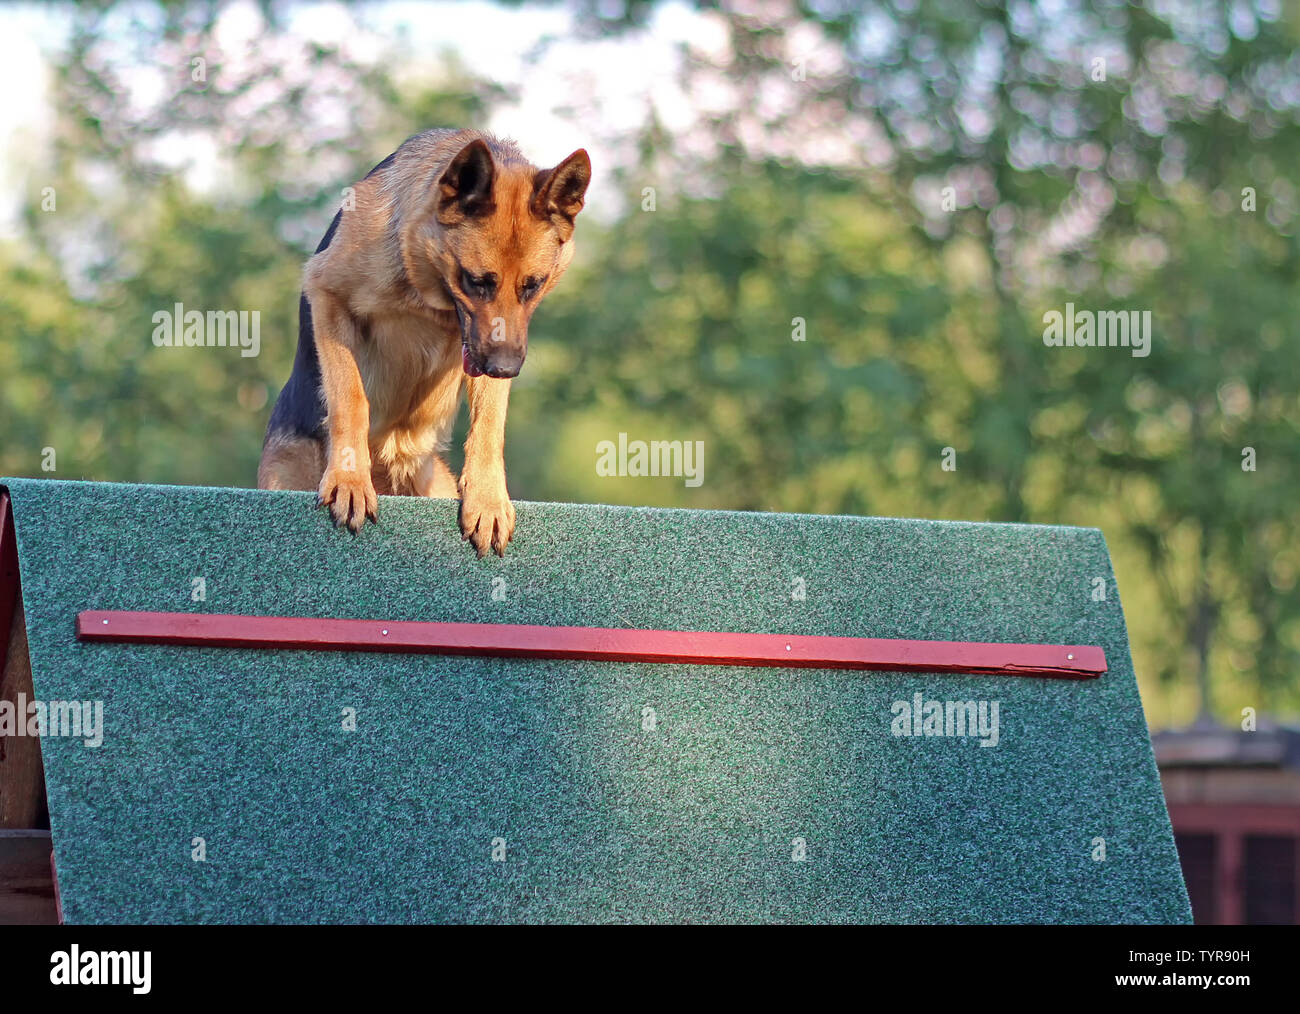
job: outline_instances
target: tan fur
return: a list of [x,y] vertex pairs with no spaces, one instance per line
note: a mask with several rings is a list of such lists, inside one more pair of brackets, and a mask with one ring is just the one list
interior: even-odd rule
[[[514,532],[515,513],[507,492],[504,462],[504,431],[511,374],[523,360],[530,315],[566,270],[573,257],[573,218],[580,209],[591,167],[584,151],[577,151],[553,170],[538,171],[512,145],[476,131],[434,131],[412,138],[396,152],[391,166],[354,186],[354,207],[344,211],[331,244],[307,262],[303,290],[310,305],[325,405],[327,442],[269,435],[257,478],[262,488],[316,488],[337,521],[359,531],[367,517],[377,518],[377,492],[461,498],[460,528],[481,556],[491,548],[501,555]],[[443,459],[464,388],[469,390],[470,424],[463,471],[457,482]],[[462,365],[462,332],[457,303],[465,312],[471,362],[501,376],[467,376]],[[462,283],[463,273],[497,277],[496,293],[480,299]],[[484,180],[485,152],[490,155],[490,200],[483,189],[476,204],[473,180]],[[525,282],[545,279],[530,297]]]
[[324,468],[323,449],[318,441],[281,435],[277,435],[266,443],[258,469],[258,487],[262,489],[283,490],[313,490],[318,487]]

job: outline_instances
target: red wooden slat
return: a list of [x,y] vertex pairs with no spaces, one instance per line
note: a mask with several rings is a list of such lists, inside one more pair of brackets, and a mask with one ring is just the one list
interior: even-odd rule
[[234,648],[339,650],[643,662],[1040,676],[1082,679],[1095,678],[1107,670],[1104,651],[1096,646],[955,642],[817,636],[444,622],[426,622],[117,611],[84,611],[77,616],[77,634],[84,641],[172,644]]

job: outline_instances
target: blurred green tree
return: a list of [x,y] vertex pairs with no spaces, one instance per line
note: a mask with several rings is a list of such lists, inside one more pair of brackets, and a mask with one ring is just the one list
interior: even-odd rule
[[[1300,307],[1296,227],[1300,204],[1291,168],[1300,160],[1300,10],[1273,2],[1163,5],[1081,0],[1037,4],[920,0],[868,3],[826,1],[788,5],[710,4],[726,42],[691,49],[685,77],[692,93],[731,96],[702,118],[690,145],[667,142],[654,121],[646,125],[638,183],[655,182],[661,206],[702,178],[722,195],[711,212],[682,192],[681,217],[710,223],[700,255],[649,256],[631,271],[651,275],[669,264],[690,266],[660,299],[718,286],[729,297],[718,320],[699,314],[694,341],[675,331],[675,354],[701,373],[690,413],[702,426],[712,410],[736,418],[733,387],[776,393],[781,400],[742,411],[713,458],[747,470],[743,503],[771,508],[894,512],[1103,525],[1115,546],[1123,583],[1145,621],[1134,635],[1140,666],[1171,683],[1192,672],[1201,713],[1212,711],[1211,673],[1221,689],[1220,715],[1261,703],[1295,707],[1300,654],[1300,512],[1294,507],[1300,446]],[[1120,349],[1055,349],[1042,344],[1045,311],[1078,308],[1152,310],[1153,353],[1137,359]],[[791,262],[808,241],[854,227],[813,211],[798,181],[825,207],[847,183],[861,230],[871,214],[893,214],[876,250],[817,261],[812,291]],[[762,370],[790,314],[828,315],[804,355],[787,348],[777,371]],[[648,18],[646,4],[600,2],[587,22],[610,34],[634,30]],[[759,164],[786,168],[791,179],[746,206],[737,190]],[[955,447],[959,462],[945,499],[935,447]],[[816,441],[824,432],[860,453],[859,468],[835,469],[838,449]],[[645,360],[626,360],[625,388],[644,392]],[[866,392],[883,418],[854,417],[847,409]],[[895,326],[882,349],[873,339],[882,311]],[[662,220],[646,227],[664,244],[671,233]],[[728,378],[706,368],[718,361],[736,364]],[[835,490],[823,484],[829,472],[848,480]],[[906,490],[902,506],[879,486]],[[593,348],[608,335],[589,327]]]

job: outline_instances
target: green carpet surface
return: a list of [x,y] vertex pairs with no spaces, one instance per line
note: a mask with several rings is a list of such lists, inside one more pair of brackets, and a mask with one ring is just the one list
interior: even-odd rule
[[[103,745],[47,736],[43,748],[59,883],[67,922],[591,922],[1182,923],[1191,918],[1133,672],[1118,592],[1101,532],[1079,528],[523,503],[507,557],[478,560],[458,535],[454,501],[381,497],[380,522],[355,537],[330,525],[310,494],[10,479],[37,699],[103,701]],[[84,608],[487,622],[1102,645],[1110,671],[1092,682],[1049,679],[78,643],[74,617]],[[921,699],[998,703],[998,736],[900,736],[899,708]]]

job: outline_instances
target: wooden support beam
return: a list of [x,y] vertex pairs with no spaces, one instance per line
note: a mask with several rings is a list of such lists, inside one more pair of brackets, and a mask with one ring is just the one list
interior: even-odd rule
[[49,831],[29,829],[0,829],[0,925],[53,925],[59,921],[56,903],[51,858],[51,836]]
[[[27,735],[0,735],[0,828],[42,828],[48,826],[40,737]],[[20,599],[5,630],[8,646],[7,655],[0,673],[0,707],[9,711],[13,721],[26,723],[28,715],[20,713],[19,703],[28,704],[35,700],[23,609]]]
[[[17,714],[19,699],[28,702],[34,699],[30,662],[19,576],[17,545],[10,497],[7,489],[0,487],[0,707],[11,708],[14,722],[25,721],[26,716]],[[48,827],[48,823],[40,741],[38,737],[0,734],[0,829]]]
[[12,514],[11,498],[6,487],[0,487],[0,668],[4,665],[7,655],[13,616],[20,598],[20,587],[16,536]]

